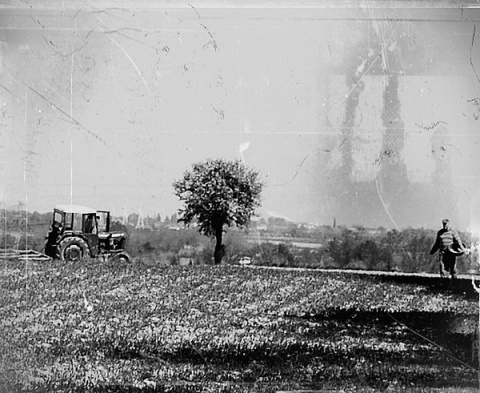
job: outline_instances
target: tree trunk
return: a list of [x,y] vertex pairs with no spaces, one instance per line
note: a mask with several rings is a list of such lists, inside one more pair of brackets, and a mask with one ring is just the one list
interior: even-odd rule
[[223,228],[221,227],[216,229],[215,233],[216,243],[214,253],[214,259],[215,265],[221,264],[222,259],[224,255],[224,247],[222,244],[222,240]]

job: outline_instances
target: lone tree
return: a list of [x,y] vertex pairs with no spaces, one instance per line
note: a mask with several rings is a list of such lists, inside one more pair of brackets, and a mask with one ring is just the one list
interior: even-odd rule
[[221,242],[225,226],[229,227],[235,225],[240,228],[247,226],[256,207],[260,206],[260,195],[264,184],[259,179],[259,172],[249,168],[239,161],[226,161],[221,159],[213,160],[209,159],[204,162],[194,164],[192,170],[185,172],[183,178],[172,183],[176,194],[184,203],[184,207],[178,210],[181,217],[177,220],[189,224],[195,217],[198,221],[200,233],[216,239],[214,258],[215,264],[220,264],[224,253],[224,247]]

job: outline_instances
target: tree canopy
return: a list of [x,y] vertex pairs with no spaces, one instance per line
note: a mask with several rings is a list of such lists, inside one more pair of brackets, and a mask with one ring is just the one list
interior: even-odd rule
[[222,159],[208,160],[194,164],[191,170],[185,172],[183,178],[174,182],[175,195],[179,197],[184,203],[184,207],[179,210],[179,221],[189,224],[195,218],[198,222],[200,232],[207,236],[215,238],[217,242],[215,249],[215,263],[220,263],[223,254],[222,235],[224,226],[230,226],[234,225],[241,228],[247,226],[256,208],[260,206],[260,196],[264,185],[259,179],[259,172],[246,166],[240,161],[227,161]]

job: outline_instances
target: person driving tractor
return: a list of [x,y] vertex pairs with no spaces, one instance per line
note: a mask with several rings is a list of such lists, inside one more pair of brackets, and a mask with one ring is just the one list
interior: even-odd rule
[[91,214],[87,216],[85,222],[85,230],[84,228],[85,233],[91,233],[95,234],[97,233],[96,216],[95,214]]

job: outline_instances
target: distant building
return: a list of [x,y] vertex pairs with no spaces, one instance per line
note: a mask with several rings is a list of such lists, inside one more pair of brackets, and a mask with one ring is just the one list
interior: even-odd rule
[[180,266],[192,266],[195,264],[194,251],[191,246],[186,246],[178,252],[178,262]]

